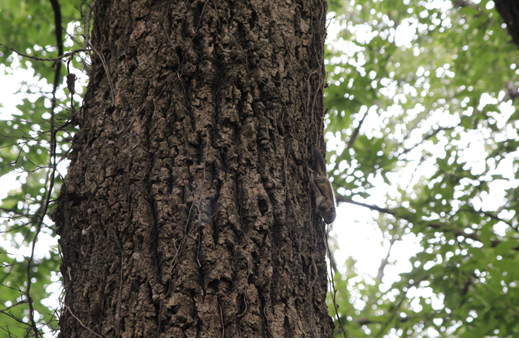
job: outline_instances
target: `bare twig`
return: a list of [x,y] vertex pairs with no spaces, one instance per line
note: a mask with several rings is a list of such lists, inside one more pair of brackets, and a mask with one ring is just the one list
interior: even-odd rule
[[343,152],[343,153],[350,149],[353,145],[356,139],[357,138],[364,121],[368,114],[367,112],[366,112],[359,122],[352,135],[349,141],[347,146]]
[[1,46],[23,57],[24,57],[35,60],[42,61],[49,61],[54,62],[62,60],[62,59],[73,55],[80,52],[89,52],[92,50],[88,49],[79,49],[70,51],[59,56],[54,58],[44,58],[32,56],[22,53],[12,48],[0,43],[0,47]]
[[411,147],[407,148],[397,155],[397,158],[404,154],[405,154],[422,144],[426,141],[437,135],[439,132],[452,130],[456,127],[439,127],[428,134],[422,138],[422,140]]
[[[403,293],[399,301],[389,317],[381,327],[378,333],[375,337],[376,338],[380,338],[384,334],[385,330],[398,313],[400,308],[405,300],[407,296],[408,290],[404,292]],[[408,289],[413,286],[418,287],[419,284],[423,281],[427,279],[429,275],[425,275],[417,281],[409,284],[405,287]]]
[[[42,196],[42,202],[39,206],[43,208],[40,214],[38,223],[36,228],[36,232],[32,242],[31,253],[30,257],[27,263],[27,285],[26,294],[29,307],[31,325],[36,337],[40,337],[41,334],[36,325],[34,318],[34,308],[32,298],[30,295],[31,283],[31,267],[34,257],[35,248],[38,236],[41,230],[50,202],[53,189],[56,166],[56,142],[55,121],[56,91],[60,81],[61,63],[61,58],[56,59],[56,70],[55,70],[50,113],[50,141],[49,164],[49,170],[45,185],[46,194]],[[50,0],[54,13],[56,36],[58,51],[58,55],[63,55],[63,45],[61,19],[61,12],[58,0]]]
[[340,195],[336,195],[336,198],[337,202],[342,202],[349,203],[368,208],[372,210],[377,211],[382,213],[386,213],[392,215],[396,215],[396,213],[392,210],[385,208],[380,207],[376,205],[363,203],[355,201],[346,197]]

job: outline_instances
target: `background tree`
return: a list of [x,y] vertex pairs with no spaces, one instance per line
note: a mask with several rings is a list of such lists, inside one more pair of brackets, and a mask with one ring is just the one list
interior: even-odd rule
[[[56,305],[47,300],[52,289],[59,280],[58,267],[61,261],[55,238],[55,229],[47,214],[49,210],[48,204],[52,205],[66,170],[62,162],[69,147],[68,141],[75,130],[72,126],[64,124],[70,119],[70,112],[67,108],[70,104],[60,85],[64,69],[52,59],[62,54],[65,47],[72,50],[81,48],[76,39],[81,29],[79,23],[82,7],[80,2],[68,2],[60,5],[57,1],[1,1],[0,6],[0,71],[3,87],[2,102],[6,104],[13,85],[20,81],[12,74],[25,77],[18,92],[24,94],[22,103],[15,109],[8,107],[1,109],[0,134],[0,175],[3,176],[1,189],[13,188],[1,202],[2,240],[0,250],[0,259],[4,273],[0,278],[0,337],[35,336],[57,330]],[[12,53],[14,49],[32,58],[22,58],[19,53]],[[11,186],[16,181],[20,186]],[[71,59],[65,59],[70,65]],[[79,85],[77,91],[82,92]]]
[[[354,260],[347,262],[345,274],[336,276],[337,298],[343,322],[351,336],[440,336],[477,337],[494,335],[505,337],[518,335],[517,287],[518,233],[517,174],[518,116],[511,103],[517,96],[517,46],[511,43],[506,27],[491,1],[357,1],[330,1],[330,9],[342,25],[335,44],[330,44],[327,53],[330,86],[325,94],[330,114],[327,137],[339,142],[334,161],[334,182],[339,192],[338,201],[369,209],[384,238],[382,245],[387,252],[375,277],[361,276]],[[409,260],[406,270],[394,281],[385,276],[396,261],[391,255],[396,249],[409,245],[410,236],[420,245],[419,252]],[[514,2],[496,1],[495,5],[503,14],[510,33],[516,31],[517,11],[513,11]]]

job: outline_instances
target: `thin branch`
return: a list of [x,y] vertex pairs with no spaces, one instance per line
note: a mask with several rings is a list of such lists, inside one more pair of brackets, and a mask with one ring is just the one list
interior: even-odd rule
[[90,5],[87,5],[88,9],[86,14],[84,18],[84,29],[85,33],[84,37],[83,50],[84,48],[85,50],[89,43],[90,39],[90,21],[93,8],[94,5],[96,0],[93,0]]
[[[60,81],[61,67],[61,58],[56,59],[56,67],[54,77],[50,115],[50,141],[49,164],[49,172],[48,172],[45,186],[46,190],[46,195],[42,196],[43,205],[39,207],[43,207],[32,243],[31,254],[27,264],[27,285],[26,294],[30,312],[31,325],[36,337],[40,337],[41,334],[36,325],[34,318],[34,309],[32,297],[30,296],[31,282],[31,267],[34,257],[35,248],[38,236],[41,230],[45,216],[46,216],[53,189],[56,166],[56,141],[55,122],[56,92]],[[63,43],[61,19],[62,21],[60,6],[58,0],[50,0],[54,13],[56,41],[59,55],[63,55]]]
[[[358,136],[359,133],[364,121],[368,114],[369,113],[365,113],[364,115],[359,122],[359,123],[352,134],[351,138],[349,140],[347,145],[344,149],[340,155],[337,155],[337,160],[345,159],[344,158],[345,153],[348,153],[351,148],[352,148],[355,141]],[[339,162],[336,162],[334,168],[330,170],[331,175],[332,174],[337,170],[339,166]]]
[[13,308],[19,305],[21,305],[27,303],[25,300],[20,300],[22,301],[17,302],[9,307],[5,308],[7,309],[2,309],[1,308],[0,313],[4,313],[4,314],[6,313]]
[[89,331],[97,336],[97,337],[102,338],[104,338],[103,337],[92,330],[85,325],[72,311],[68,305],[64,304],[64,305],[70,313],[81,325],[82,326]]
[[356,139],[357,138],[364,121],[368,114],[367,112],[366,112],[355,129],[351,137],[345,150],[349,150],[353,145]]
[[45,58],[37,57],[25,54],[18,51],[13,48],[12,48],[0,43],[0,47],[1,46],[23,57],[24,57],[35,60],[42,61],[47,61],[56,62],[80,52],[89,52],[92,50],[88,49],[79,49],[70,51],[59,56],[54,58]]
[[358,202],[344,196],[338,195],[336,195],[336,200],[338,203],[342,202],[349,203],[360,206],[365,207],[378,212],[385,213],[395,216],[397,214],[396,213],[389,209],[378,207],[380,206]]
[[482,214],[490,218],[506,224],[511,228],[516,231],[518,231],[518,227],[515,226],[510,222],[504,219],[498,217],[498,216],[486,211],[478,210],[480,211],[474,211],[474,212]]
[[[408,215],[401,215],[397,214],[396,209],[394,210],[383,208],[373,204],[369,204],[358,202],[346,197],[337,194],[336,198],[337,202],[343,202],[352,204],[368,208],[371,210],[391,215],[398,219],[402,219],[410,221],[412,214],[410,211]],[[446,223],[439,223],[431,221],[431,222],[423,221],[428,224],[426,226],[436,229],[440,230],[447,233],[453,233],[456,237],[460,236],[471,239],[475,241],[482,242],[480,237],[476,232],[468,233],[460,229],[449,228],[449,225]],[[495,216],[490,213],[482,211],[473,211],[475,212],[484,214],[499,221],[507,222]],[[491,247],[495,247],[503,242],[502,240],[491,240]],[[519,251],[519,245],[513,250]],[[510,226],[515,229],[511,224]],[[517,240],[518,244],[519,244],[519,240]]]
[[[391,315],[380,329],[378,333],[375,337],[378,338],[382,337],[386,328],[391,322],[397,314],[402,305],[406,298],[409,291],[409,290],[406,290],[401,297],[400,301],[398,303],[394,309]],[[408,289],[412,287],[413,286],[418,287],[418,285],[429,277],[429,275],[425,275],[417,281],[412,283],[410,283],[405,287]]]
[[397,237],[393,236],[392,236],[388,250],[385,258],[381,259],[381,261],[376,278],[375,279],[376,283],[381,283],[383,278],[384,274],[385,267],[389,264],[389,258],[391,254],[391,250],[393,246],[398,239]]
[[62,19],[60,5],[58,1],[59,0],[49,0],[52,6],[54,13],[55,34],[56,36],[56,45],[58,49],[58,55],[63,55],[63,44],[62,29],[62,25],[61,21]]
[[90,46],[101,61],[107,77],[111,91],[112,105],[115,105],[115,89],[113,84],[108,66],[106,61],[103,55],[97,51],[90,41],[89,43]]
[[404,154],[405,154],[422,144],[426,141],[437,135],[439,132],[444,131],[452,130],[456,127],[439,127],[427,135],[422,138],[422,140],[411,147],[406,149],[397,155],[397,158]]

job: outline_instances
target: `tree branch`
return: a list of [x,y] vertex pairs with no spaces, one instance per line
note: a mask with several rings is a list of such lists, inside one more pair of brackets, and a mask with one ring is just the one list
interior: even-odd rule
[[422,140],[411,147],[406,149],[397,155],[397,158],[404,154],[408,153],[408,152],[422,144],[426,141],[437,135],[439,132],[444,131],[452,130],[455,128],[453,127],[439,127],[427,135],[422,138]]
[[349,150],[353,145],[356,139],[357,138],[364,121],[367,116],[367,111],[359,122],[358,126],[355,129],[349,141],[345,150]]
[[[374,211],[391,215],[398,219],[403,219],[410,222],[410,216],[412,216],[412,212],[407,215],[400,215],[396,213],[397,209],[393,210],[385,208],[380,207],[376,205],[358,202],[344,196],[338,195],[337,194],[336,199],[338,203],[343,202],[353,204],[359,206],[368,208]],[[431,221],[432,222],[427,222],[427,226],[436,229],[440,230],[443,232],[453,233],[456,237],[460,236],[471,239],[475,241],[482,242],[480,237],[476,232],[471,233],[467,233],[460,229],[448,228],[449,225],[445,223],[439,223]],[[474,211],[474,212],[483,214],[496,220],[505,222],[515,230],[516,228],[512,225],[504,220],[496,216],[491,213],[482,211]],[[491,247],[495,247],[503,242],[502,240],[491,240]],[[519,251],[519,245],[513,250]],[[519,240],[517,240],[518,244],[519,244]]]
[[[31,282],[31,267],[34,257],[35,248],[38,236],[41,230],[45,216],[46,216],[53,189],[55,173],[57,165],[56,160],[55,110],[56,106],[56,92],[60,81],[61,67],[61,58],[56,61],[56,67],[54,77],[50,115],[50,140],[49,163],[49,172],[47,173],[46,186],[45,185],[46,193],[42,197],[42,202],[40,205],[43,209],[40,216],[32,243],[31,254],[27,264],[27,286],[26,293],[29,309],[31,325],[36,337],[40,337],[41,333],[38,329],[34,317],[34,309],[32,297],[30,296]],[[58,54],[63,56],[63,43],[61,19],[62,21],[60,6],[58,0],[50,0],[54,13],[56,39]]]
[[25,54],[18,51],[1,43],[0,42],[0,46],[1,46],[23,57],[39,61],[49,61],[54,62],[62,60],[62,59],[73,55],[80,52],[89,52],[92,50],[85,48],[70,51],[59,56],[54,58],[45,58],[37,57]]

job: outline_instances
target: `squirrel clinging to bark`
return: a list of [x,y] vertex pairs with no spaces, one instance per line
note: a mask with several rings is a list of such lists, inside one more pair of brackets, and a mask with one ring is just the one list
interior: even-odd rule
[[332,224],[336,217],[335,199],[332,186],[328,178],[325,160],[320,151],[314,147],[313,150],[315,172],[311,170],[310,185],[314,195],[316,207],[319,211],[323,219],[328,224]]

